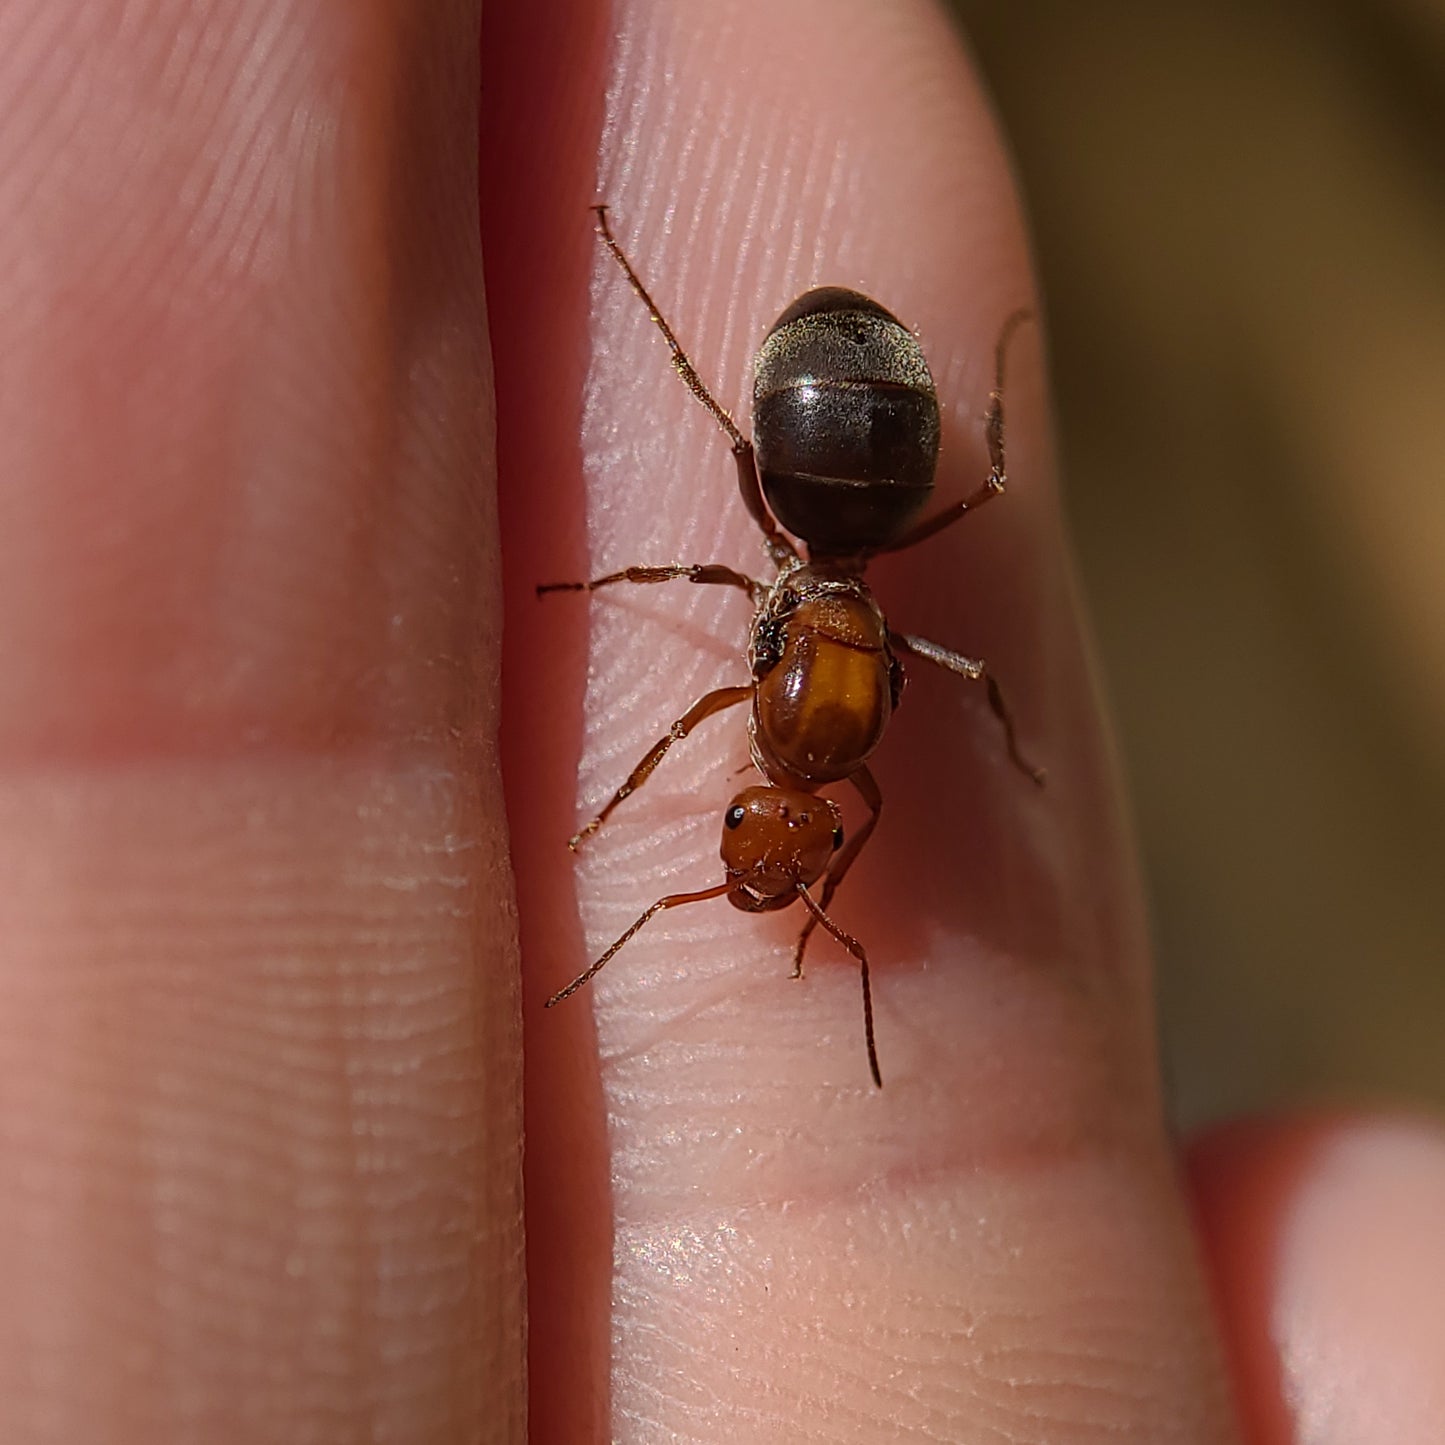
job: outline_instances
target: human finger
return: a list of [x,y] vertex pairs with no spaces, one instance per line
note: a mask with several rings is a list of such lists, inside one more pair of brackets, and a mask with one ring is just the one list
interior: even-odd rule
[[1190,1173],[1242,1407],[1257,1445],[1424,1445],[1438,1439],[1445,1408],[1445,1289],[1445,1137],[1437,1123],[1395,1115],[1263,1119],[1219,1126],[1192,1143]]
[[0,198],[0,428],[6,459],[0,550],[0,811],[5,943],[0,970],[0,1435],[6,1442],[516,1439],[522,1418],[518,1043],[508,877],[495,758],[498,607],[475,189],[476,7],[317,0],[207,5],[158,0],[126,7],[20,0],[0,10]]
[[718,1439],[746,1420],[749,1439],[1229,1439],[1227,1396],[1161,1115],[1138,893],[1069,577],[1047,438],[1039,331],[1019,334],[1007,381],[1010,493],[975,519],[869,572],[895,625],[985,656],[1003,681],[1027,745],[1050,771],[1042,792],[1009,764],[984,691],[913,665],[907,698],[877,756],[884,820],[835,909],[872,956],[884,1090],[873,1090],[863,1058],[857,969],[820,950],[802,984],[788,979],[796,917],[743,918],[719,901],[658,917],[578,996],[543,1016],[539,1006],[659,896],[717,883],[721,813],[748,752],[736,712],[692,734],[571,862],[562,844],[693,698],[747,678],[745,599],[683,582],[595,600],[533,596],[536,583],[670,561],[765,567],[716,426],[675,381],[648,315],[588,232],[587,204],[601,198],[654,296],[723,404],[741,413],[750,355],[775,315],[809,285],[838,282],[873,294],[919,330],[946,407],[940,502],[966,495],[988,471],[981,423],[1003,320],[1033,298],[1024,234],[1003,151],[975,79],[937,10],[923,4],[683,4],[639,0],[618,7],[615,43],[595,19],[571,31],[564,54],[518,46],[490,77],[497,115],[546,98],[557,124],[510,142],[491,174],[509,178],[510,209],[486,240],[499,356],[509,611],[508,775],[531,1001],[529,1103],[534,1422],[544,1438]]

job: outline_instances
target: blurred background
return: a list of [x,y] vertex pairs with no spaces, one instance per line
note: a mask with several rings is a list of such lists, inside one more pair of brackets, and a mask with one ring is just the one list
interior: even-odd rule
[[1031,212],[1051,333],[1066,496],[1128,769],[1151,893],[1169,1082],[1181,1125],[1276,1103],[1404,1098],[1445,1106],[1445,0],[1255,0],[1251,4],[956,0],[957,15],[998,102]]

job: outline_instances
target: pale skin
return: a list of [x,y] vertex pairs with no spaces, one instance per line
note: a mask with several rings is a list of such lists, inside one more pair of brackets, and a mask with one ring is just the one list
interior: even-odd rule
[[[146,1],[16,0],[0,9],[0,315],[0,679],[0,1152],[0,1437],[9,1445],[280,1441],[519,1442],[524,1436],[523,1283],[529,1310],[532,1441],[1235,1441],[1226,1357],[1254,1439],[1277,1441],[1292,1410],[1320,1443],[1427,1441],[1441,1361],[1443,1150],[1425,1126],[1275,1124],[1199,1154],[1196,1179],[1223,1288],[1217,1326],[1161,1107],[1141,913],[1061,542],[1038,331],[1020,335],[1010,373],[1010,495],[873,576],[899,625],[990,659],[1050,783],[1041,794],[1006,764],[982,693],[919,664],[875,770],[888,801],[878,833],[833,906],[873,959],[883,1091],[868,1082],[852,965],[819,936],[802,983],[788,979],[798,913],[746,919],[720,900],[660,916],[585,991],[545,1014],[540,1004],[658,894],[717,882],[717,821],[745,755],[734,713],[704,724],[573,860],[564,843],[685,703],[739,673],[746,598],[684,582],[537,601],[536,582],[677,560],[767,570],[719,435],[673,379],[653,330],[596,245],[587,208],[600,195],[708,382],[735,408],[761,330],[807,284],[864,288],[920,329],[946,406],[943,496],[977,482],[992,341],[1005,314],[1035,300],[1018,210],[989,113],[946,25],[923,3],[498,4],[485,16],[479,88],[474,4],[335,0]],[[523,1037],[528,1111],[525,1259],[520,1164]]]

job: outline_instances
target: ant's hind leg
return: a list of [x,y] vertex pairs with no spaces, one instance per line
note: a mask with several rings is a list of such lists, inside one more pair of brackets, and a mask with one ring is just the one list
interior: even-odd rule
[[705,694],[692,705],[652,747],[597,816],[569,840],[568,846],[575,852],[579,849],[583,841],[597,831],[618,805],[644,784],[674,742],[682,740],[702,721],[720,711],[750,700],[754,691],[753,684],[721,688]]
[[632,566],[586,581],[539,584],[536,589],[538,596],[555,592],[591,592],[603,587],[622,583],[649,584],[684,578],[694,584],[731,586],[746,592],[756,604],[768,589],[761,582],[720,564],[669,564],[657,566]]
[[775,566],[781,569],[786,562],[797,559],[798,553],[791,541],[782,533],[768,510],[763,494],[754,450],[750,441],[734,445],[733,454],[737,466],[740,492],[746,509],[763,534],[764,543]]
[[1006,484],[1003,396],[1006,357],[1009,344],[1016,330],[1023,324],[1033,318],[1033,313],[1026,308],[1019,308],[1006,318],[996,342],[995,351],[995,379],[985,419],[986,440],[990,462],[989,482],[996,493],[1004,491]]
[[874,550],[870,556],[903,550],[928,539],[1005,491],[1006,485],[1003,397],[1005,364],[1008,346],[1018,326],[1033,318],[1028,309],[1019,309],[1009,315],[1001,329],[995,348],[995,383],[990,393],[989,406],[985,416],[985,435],[990,464],[989,474],[985,482],[970,496],[917,525],[892,544]]
[[740,491],[746,508],[762,532],[770,555],[777,566],[797,556],[796,549],[777,527],[764,502],[752,445],[728,413],[713,397],[611,231],[605,204],[592,207],[597,217],[597,229],[605,247],[623,272],[633,290],[648,309],[649,316],[660,332],[671,354],[673,368],[691,393],[708,411],[729,439],[738,470]]
[[[879,820],[883,803],[882,793],[866,764],[849,775],[849,779],[870,811],[868,817],[832,861],[825,877],[820,907],[824,910],[828,908],[842,880],[869,840]],[[793,978],[801,978],[803,974],[803,957],[810,937],[819,922],[817,914],[810,914],[795,945]]]
[[969,680],[985,682],[990,707],[1003,728],[1008,755],[1013,764],[1038,786],[1043,786],[1047,777],[1044,770],[1033,765],[1023,754],[1019,746],[1014,722],[998,684],[982,659],[969,658],[926,639],[902,634],[890,633],[890,641],[897,650],[933,663]]

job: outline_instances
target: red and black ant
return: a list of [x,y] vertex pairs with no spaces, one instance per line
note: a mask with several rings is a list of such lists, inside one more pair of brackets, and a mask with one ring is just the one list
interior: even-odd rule
[[[875,1085],[883,1085],[876,1055],[867,953],[827,912],[835,892],[876,828],[883,797],[868,766],[905,683],[900,657],[913,656],[985,685],[1012,763],[1038,785],[1045,779],[1020,753],[1012,718],[985,662],[890,628],[863,575],[870,558],[919,544],[1004,491],[1006,485],[1002,391],[1006,346],[1027,311],[1009,316],[995,346],[995,379],[985,420],[990,472],[975,493],[923,521],[917,520],[933,489],[940,437],[938,395],[919,341],[890,312],[863,294],[835,286],[810,290],[787,308],[769,330],[755,360],[752,443],[709,392],[613,235],[603,206],[597,206],[598,233],[672,351],[673,368],[731,440],[743,503],[760,529],[777,576],[768,584],[719,564],[634,566],[585,582],[544,585],[537,591],[587,591],[622,583],[648,584],[677,579],[744,590],[756,606],[747,651],[751,681],[705,693],[656,742],[597,816],[569,841],[574,852],[650,776],[671,746],[717,712],[748,702],[751,761],[768,782],[734,797],[724,816],[722,884],[659,899],[581,975],[546,1001],[551,1008],[588,982],[659,910],[725,895],[744,911],[771,911],[801,900],[809,914],[795,946],[793,977],[801,977],[804,950],[820,924],[860,962],[868,1062]],[[839,809],[816,790],[844,779],[854,785],[869,815],[845,843]],[[808,890],[822,880],[821,900]],[[806,560],[788,534],[805,544]]]

